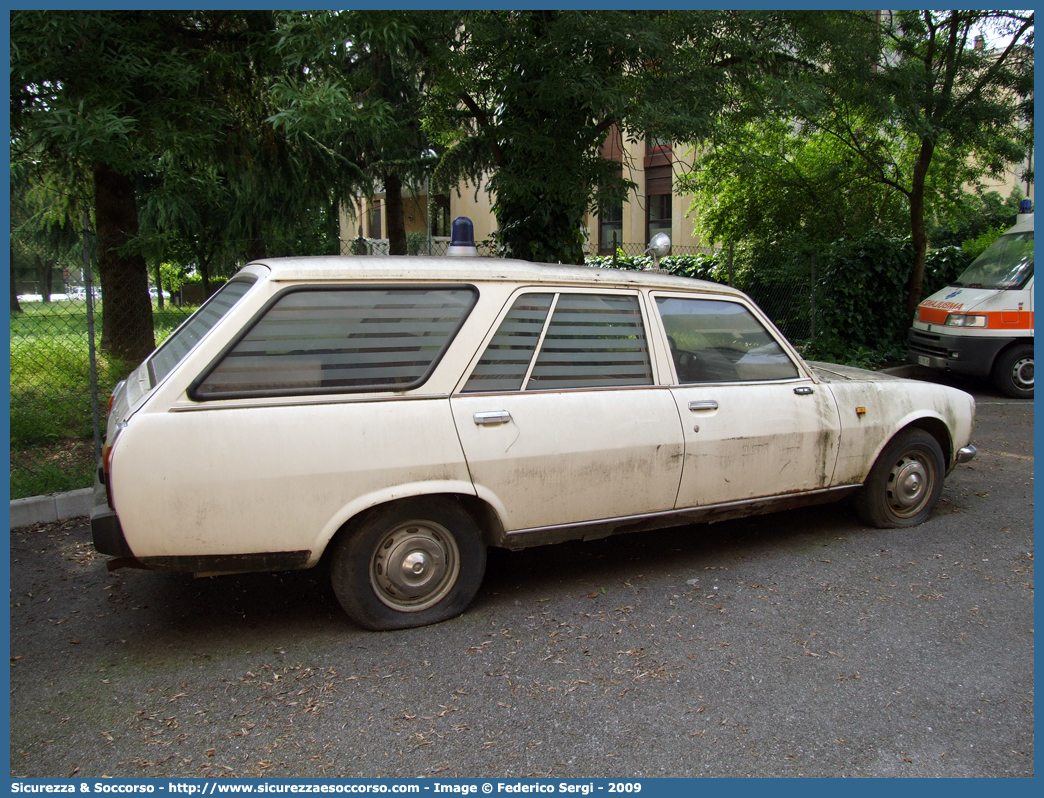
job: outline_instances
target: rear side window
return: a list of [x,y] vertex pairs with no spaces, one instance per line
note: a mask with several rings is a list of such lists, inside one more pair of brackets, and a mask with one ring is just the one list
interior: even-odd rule
[[568,293],[529,293],[518,298],[496,332],[464,387],[463,392],[492,391],[539,390],[645,385],[653,383],[643,320],[637,297],[633,295]]
[[223,286],[180,327],[173,333],[151,357],[148,363],[150,379],[153,386],[157,385],[245,294],[254,283],[256,278],[249,276],[244,276],[232,280]]
[[761,381],[797,378],[798,373],[796,366],[749,310],[737,302],[657,296],[656,301],[668,340],[680,384]]
[[637,297],[625,295],[560,294],[526,390],[540,390],[581,387],[602,387],[652,384],[652,375],[643,323]]
[[462,392],[497,391],[513,391],[521,389],[527,371],[544,326],[554,293],[531,293],[520,296],[515,302],[486,349],[481,360],[472,373],[464,387]]
[[196,400],[379,391],[402,391],[418,387],[428,378],[477,299],[477,291],[469,286],[448,287],[404,287],[340,289],[294,289],[279,296],[221,358],[197,380],[188,393]]

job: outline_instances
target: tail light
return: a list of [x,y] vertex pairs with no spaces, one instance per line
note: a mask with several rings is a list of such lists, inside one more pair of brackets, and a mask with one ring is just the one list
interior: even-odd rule
[[109,397],[108,402],[106,414],[111,413],[112,408],[116,395],[125,384],[127,380],[122,380],[115,386]]
[[102,481],[105,487],[107,503],[111,509],[115,510],[114,496],[112,487],[111,470],[111,460],[112,450],[122,431],[126,426],[125,421],[117,425],[112,440],[105,443],[102,450],[102,461],[101,465],[102,471]]

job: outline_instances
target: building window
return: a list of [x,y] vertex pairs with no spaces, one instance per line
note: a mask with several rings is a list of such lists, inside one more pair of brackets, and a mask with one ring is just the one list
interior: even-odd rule
[[431,236],[437,236],[446,237],[450,236],[450,197],[447,195],[436,195],[430,198],[432,203],[431,214]]
[[381,201],[378,199],[374,199],[371,208],[369,215],[369,237],[372,239],[378,239],[382,238],[381,231],[382,226],[381,211]]
[[[623,245],[623,202],[602,208],[599,213],[598,252],[602,255],[613,255],[617,249]],[[622,177],[622,164],[624,151],[621,131],[615,123],[609,130],[600,150],[602,158],[617,163],[616,177]]]
[[672,223],[672,194],[654,194],[647,196],[647,221],[646,242],[650,241],[652,237],[661,232],[671,235]]
[[606,255],[612,255],[623,243],[623,203],[618,203],[603,209],[599,216],[599,254]]

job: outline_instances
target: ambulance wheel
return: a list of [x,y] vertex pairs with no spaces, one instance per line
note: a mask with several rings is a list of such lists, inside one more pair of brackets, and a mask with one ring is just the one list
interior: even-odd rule
[[1018,398],[1032,399],[1034,395],[1034,365],[1033,346],[1029,344],[1021,344],[1012,347],[1002,353],[996,360],[993,370],[993,381],[998,390],[1011,397]]

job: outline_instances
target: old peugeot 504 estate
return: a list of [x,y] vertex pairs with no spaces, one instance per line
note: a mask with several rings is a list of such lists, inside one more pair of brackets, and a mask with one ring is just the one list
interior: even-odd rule
[[334,257],[264,260],[247,265],[161,345],[113,394],[91,523],[96,548],[119,564],[202,574],[308,568],[328,550],[334,591],[352,621],[370,629],[394,629],[428,624],[461,614],[481,586],[488,545],[511,548],[724,518],[837,499],[853,491],[863,521],[881,527],[913,526],[929,517],[950,467],[972,457],[973,398],[955,389],[831,365],[806,363],[746,295],[725,286],[658,274],[485,259]]

